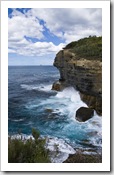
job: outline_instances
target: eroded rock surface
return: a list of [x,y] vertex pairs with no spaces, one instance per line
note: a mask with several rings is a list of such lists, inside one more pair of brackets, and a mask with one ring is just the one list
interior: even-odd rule
[[[102,115],[102,57],[100,56],[97,57],[95,53],[92,57],[90,54],[91,53],[89,50],[89,57],[87,57],[87,54],[85,54],[86,56],[84,57],[80,56],[75,50],[75,46],[73,49],[68,47],[68,49],[66,46],[66,48],[58,52],[55,58],[54,62],[54,66],[58,68],[60,72],[60,80],[65,82],[65,84],[72,86],[80,92],[81,99],[91,108],[96,110],[96,112],[100,115]],[[100,55],[102,55],[102,44],[100,45],[99,43],[98,48],[101,47]],[[96,39],[97,41],[97,36]],[[95,58],[94,56],[95,54]]]

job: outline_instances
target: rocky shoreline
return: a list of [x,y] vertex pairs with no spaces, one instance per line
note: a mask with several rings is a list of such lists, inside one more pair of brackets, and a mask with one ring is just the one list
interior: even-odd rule
[[[102,163],[102,154],[100,153],[95,152],[92,150],[89,150],[87,153],[87,150],[84,150],[78,149],[75,154],[71,155],[69,155],[69,157],[62,163]],[[90,153],[88,152],[90,151]]]
[[56,83],[55,81],[51,89],[55,90],[60,91],[64,89],[65,87],[72,86],[77,90],[80,92],[80,96],[82,101],[83,101],[87,104],[89,108],[95,110],[100,117],[102,114],[102,37],[98,37],[94,36],[94,37],[85,38],[75,42],[73,42],[69,44],[62,50],[58,52],[55,58],[54,62],[54,66],[59,70],[60,74],[60,78]]
[[[87,104],[88,108],[84,108],[83,106],[76,111],[76,115],[75,118],[80,122],[84,122],[94,116],[94,109],[98,115],[102,117],[102,37],[98,37],[94,36],[94,37],[85,38],[75,42],[73,42],[69,44],[62,50],[57,53],[54,62],[54,66],[59,70],[60,74],[60,79],[57,81],[53,83],[52,90],[61,91],[65,88],[69,86],[73,86],[75,89],[79,91],[81,100],[85,102]],[[71,155],[69,153],[69,157],[62,163],[102,163],[102,149],[98,152],[94,150],[88,150],[76,149],[76,153]]]

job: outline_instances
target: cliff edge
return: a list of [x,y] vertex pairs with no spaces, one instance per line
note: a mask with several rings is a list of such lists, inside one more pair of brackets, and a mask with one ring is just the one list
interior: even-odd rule
[[[54,66],[57,67],[60,73],[60,78],[58,82],[56,83],[60,83],[64,85],[63,86],[72,86],[80,92],[80,96],[83,101],[87,104],[89,108],[95,109],[98,115],[102,115],[102,37],[90,36],[90,37],[78,40],[79,41],[72,42],[66,46],[63,50],[59,51],[56,56],[54,62]],[[55,83],[52,88],[52,89],[56,89]]]

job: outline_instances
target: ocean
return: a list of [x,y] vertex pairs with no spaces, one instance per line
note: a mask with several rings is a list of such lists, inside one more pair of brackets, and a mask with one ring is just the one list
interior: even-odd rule
[[86,150],[92,149],[96,151],[101,151],[102,147],[102,117],[98,116],[94,111],[94,117],[89,120],[85,122],[78,122],[75,118],[75,113],[78,108],[84,106],[88,106],[83,102],[81,100],[79,94],[73,87],[68,87],[62,91],[58,92],[51,90],[52,84],[60,78],[59,71],[55,67],[51,66],[9,66],[8,69],[8,134],[14,137],[19,137],[19,133],[22,133],[23,137],[29,138],[31,136],[31,132],[32,128],[39,130],[42,137],[48,138],[47,148],[54,151],[54,147],[55,143],[58,146],[60,153],[55,159],[52,155],[52,162],[63,162],[67,158],[69,154],[74,154],[78,148]]

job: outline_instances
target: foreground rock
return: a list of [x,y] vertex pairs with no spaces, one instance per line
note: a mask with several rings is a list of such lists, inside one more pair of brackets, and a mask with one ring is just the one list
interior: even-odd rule
[[76,152],[76,153],[72,155],[69,155],[68,159],[67,159],[62,163],[102,163],[102,154],[97,153],[95,154],[89,153],[91,154],[84,154],[84,151],[80,150],[79,150],[77,151]]
[[[70,86],[72,86],[80,92],[81,98],[89,107],[95,109],[98,115],[102,115],[102,37],[92,37],[88,38],[85,38],[75,42],[73,42],[69,44],[62,50],[58,52],[55,58],[54,62],[54,66],[58,68],[60,72],[60,80],[64,80],[64,83]],[[57,86],[56,85],[55,89],[61,89],[61,87]]]
[[80,107],[76,112],[76,119],[80,122],[84,122],[88,120],[93,117],[94,113],[94,110],[89,108],[84,107]]

